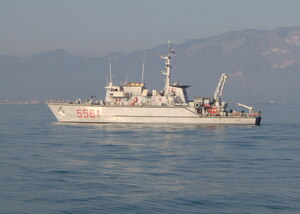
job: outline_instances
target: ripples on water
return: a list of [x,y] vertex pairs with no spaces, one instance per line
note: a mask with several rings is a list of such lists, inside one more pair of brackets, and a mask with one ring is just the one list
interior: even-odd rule
[[296,106],[284,106],[268,105],[264,106],[264,117],[262,126],[221,126],[209,125],[205,126],[185,125],[96,125],[65,124],[57,123],[45,105],[0,105],[0,213],[298,213],[300,209],[300,139],[299,135],[300,121]]

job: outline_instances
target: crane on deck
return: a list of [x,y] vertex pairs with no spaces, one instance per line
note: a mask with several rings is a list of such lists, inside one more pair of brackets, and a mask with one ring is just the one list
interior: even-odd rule
[[237,103],[237,105],[241,106],[248,109],[249,110],[249,114],[252,115],[254,113],[253,108],[253,107],[245,105],[246,104]]
[[219,81],[213,96],[214,102],[217,106],[221,106],[221,99],[220,99],[223,93],[224,86],[226,82],[227,78],[228,80],[228,75],[226,73],[222,73],[222,74]]

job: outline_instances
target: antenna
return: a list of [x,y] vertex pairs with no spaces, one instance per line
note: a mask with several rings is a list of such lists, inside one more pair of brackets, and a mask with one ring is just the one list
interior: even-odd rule
[[109,77],[107,79],[108,85],[111,86],[113,85],[113,81],[114,75],[112,75],[112,72],[111,61],[109,61]]
[[110,74],[109,78],[109,82],[112,82],[112,74],[111,61],[109,63],[109,70]]
[[145,50],[144,52],[143,60],[142,69],[142,83],[144,83],[144,77],[145,63]]

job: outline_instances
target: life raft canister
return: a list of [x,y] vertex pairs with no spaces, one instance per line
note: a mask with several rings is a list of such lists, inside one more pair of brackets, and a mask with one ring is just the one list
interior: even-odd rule
[[137,104],[138,99],[139,98],[135,97],[134,96],[133,101],[131,101],[130,105],[133,106],[135,106],[136,102]]
[[216,114],[218,110],[215,106],[214,108],[208,108],[207,111],[212,114]]

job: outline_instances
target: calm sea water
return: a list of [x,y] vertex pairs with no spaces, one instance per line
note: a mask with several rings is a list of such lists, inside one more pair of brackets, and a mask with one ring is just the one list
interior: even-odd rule
[[0,105],[0,213],[171,213],[300,213],[300,122],[299,105],[261,105],[263,112],[262,126],[168,125],[74,125],[57,123],[46,105]]

